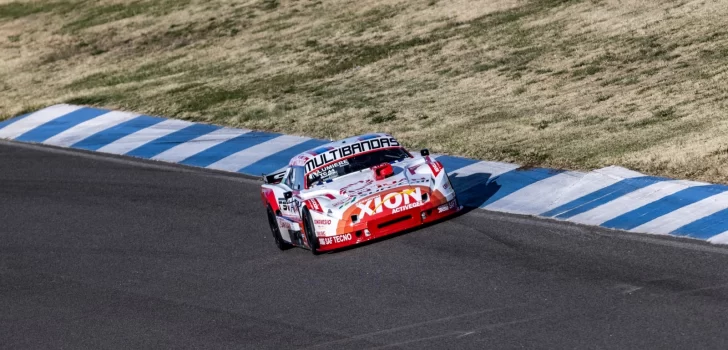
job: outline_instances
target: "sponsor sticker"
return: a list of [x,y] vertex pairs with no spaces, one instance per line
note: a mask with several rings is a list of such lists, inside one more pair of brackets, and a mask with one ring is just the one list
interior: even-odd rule
[[278,198],[278,204],[281,211],[286,212],[292,212],[296,213],[299,211],[300,207],[300,203],[297,199],[287,200],[284,198]]
[[456,206],[456,200],[454,199],[448,202],[448,203],[438,206],[438,213],[442,213],[455,208]]
[[334,243],[340,243],[352,240],[352,235],[349,233],[346,234],[333,236],[332,236]]
[[306,161],[305,166],[306,174],[318,168],[342,158],[344,158],[356,154],[369,151],[383,148],[400,147],[399,141],[391,137],[382,137],[373,139],[361,141],[322,153]]
[[440,162],[439,161],[429,162],[428,164],[431,169],[434,176],[437,177],[439,174],[443,169],[443,168]]
[[356,206],[360,209],[359,218],[365,218],[367,215],[372,216],[383,211],[384,208],[391,209],[393,214],[406,210],[421,206],[422,204],[422,195],[420,189],[416,188],[417,189],[406,189],[402,191],[387,194],[383,199],[381,195],[370,199],[363,203],[357,203]]
[[330,225],[332,222],[332,220],[314,220],[314,224],[317,225]]
[[356,201],[357,197],[355,195],[347,200],[340,202],[334,205],[339,205],[337,209],[341,209],[345,206],[347,206],[351,204]]
[[322,210],[321,206],[317,200],[315,199],[306,200],[307,206],[310,210],[318,212],[322,212]]
[[291,160],[290,165],[293,166],[304,166],[309,159],[308,157],[301,155],[299,155],[297,156]]
[[402,206],[394,209],[392,209],[392,213],[398,213],[402,211],[408,210],[414,208],[419,207],[423,205],[423,202],[419,201],[421,202],[417,202],[405,205]]
[[349,241],[351,241],[353,237],[350,233],[346,234],[328,237],[320,237],[318,238],[320,246],[321,245],[329,245],[335,243],[341,243]]
[[308,176],[310,180],[318,180],[318,179],[322,180],[330,178],[339,174],[337,168],[348,166],[349,164],[348,160],[345,159],[326,166],[310,173]]
[[[372,184],[374,181],[370,179],[366,180],[367,181],[361,180],[359,181],[348,185],[341,188],[340,190],[340,194],[343,195],[348,192],[355,192],[360,191],[364,189],[368,186]],[[359,186],[355,188],[352,188],[356,186]]]

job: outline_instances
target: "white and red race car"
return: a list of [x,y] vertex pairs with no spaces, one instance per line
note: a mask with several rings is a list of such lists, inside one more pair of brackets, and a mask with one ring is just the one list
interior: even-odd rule
[[288,166],[273,174],[264,175],[261,196],[267,211],[269,224],[277,246],[282,250],[294,246],[308,248],[315,254],[364,242],[408,229],[452,215],[460,210],[455,192],[441,163],[431,157],[426,149],[422,150],[419,156],[412,156],[392,135],[379,133],[353,137],[330,143],[298,155],[291,160]]

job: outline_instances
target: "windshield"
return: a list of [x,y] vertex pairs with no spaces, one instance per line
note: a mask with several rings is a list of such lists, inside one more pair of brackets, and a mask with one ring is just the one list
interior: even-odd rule
[[391,148],[382,150],[365,153],[344,159],[327,165],[313,171],[307,175],[307,187],[309,187],[344,175],[366,169],[384,163],[390,163],[396,161],[402,160],[410,156],[403,148]]

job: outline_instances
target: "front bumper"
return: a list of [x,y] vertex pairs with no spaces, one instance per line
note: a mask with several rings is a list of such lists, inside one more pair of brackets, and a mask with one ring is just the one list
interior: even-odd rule
[[318,237],[319,243],[319,251],[330,251],[358,244],[417,227],[427,223],[434,222],[452,215],[458,212],[461,208],[456,197],[450,201],[439,205],[434,205],[430,203],[425,204],[425,205],[380,218],[376,218],[355,224],[351,228],[350,232],[346,232],[335,236],[323,237]]

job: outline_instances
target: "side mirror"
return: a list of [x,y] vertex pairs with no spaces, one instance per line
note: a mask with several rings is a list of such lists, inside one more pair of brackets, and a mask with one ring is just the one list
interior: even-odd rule
[[429,150],[425,148],[420,151],[421,156],[425,157],[430,155],[430,154]]
[[284,191],[284,195],[283,193],[285,199],[288,200],[292,198],[293,194],[291,191],[286,191],[285,193]]

